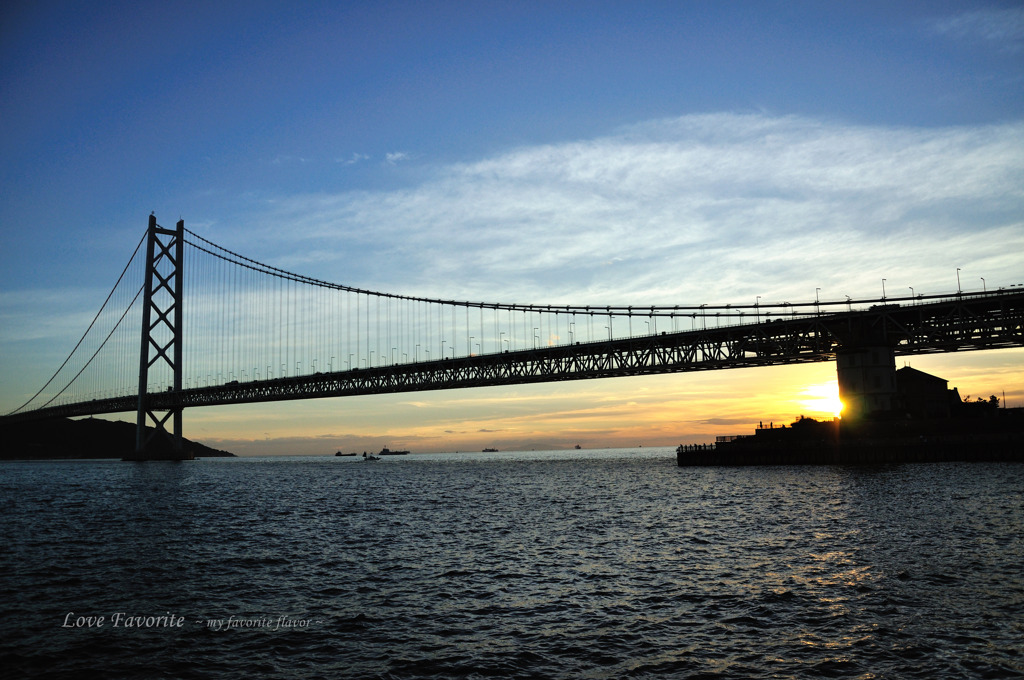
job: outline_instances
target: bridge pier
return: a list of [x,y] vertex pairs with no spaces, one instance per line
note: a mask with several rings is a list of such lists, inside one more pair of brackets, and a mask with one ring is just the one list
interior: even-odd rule
[[871,345],[837,349],[836,358],[839,398],[843,405],[842,419],[848,423],[859,421],[874,414],[891,412],[898,404],[896,377],[895,356],[893,347],[879,343]]
[[[182,350],[184,221],[180,219],[173,230],[159,227],[155,215],[150,215],[148,226],[141,341],[135,454],[126,460],[190,460],[194,455],[183,447],[182,426],[182,409],[181,404],[163,408],[160,416],[152,405],[148,392],[150,369],[156,364],[170,368],[172,385],[165,386],[167,391],[180,395],[182,384]],[[147,428],[147,418],[153,423],[152,428]],[[169,420],[173,424],[170,432],[166,425]]]

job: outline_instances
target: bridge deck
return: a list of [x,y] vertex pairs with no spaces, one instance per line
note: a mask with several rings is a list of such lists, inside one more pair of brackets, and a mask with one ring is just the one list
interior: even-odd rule
[[[1005,290],[909,305],[887,304],[867,309],[805,317],[779,318],[754,323],[609,340],[399,364],[268,380],[259,380],[148,394],[149,407],[156,410],[203,406],[545,382],[803,363],[834,360],[837,348],[869,344],[891,345],[897,355],[1024,347],[1024,290]],[[10,417],[15,419],[86,415],[136,411],[139,402],[135,395],[50,407]]]

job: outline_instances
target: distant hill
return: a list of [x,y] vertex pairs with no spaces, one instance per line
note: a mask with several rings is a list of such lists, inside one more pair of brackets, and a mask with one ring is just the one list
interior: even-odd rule
[[[136,426],[130,423],[88,418],[79,420],[57,419],[22,422],[10,424],[0,421],[0,441],[2,445],[0,460],[76,459],[123,458],[134,454],[136,437]],[[211,457],[235,457],[231,453],[214,449],[186,439],[183,444],[196,458]]]

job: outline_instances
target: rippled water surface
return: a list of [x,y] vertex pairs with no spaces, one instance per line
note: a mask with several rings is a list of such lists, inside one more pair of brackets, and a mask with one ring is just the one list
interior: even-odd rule
[[[189,463],[39,462],[0,464],[0,595],[1,673],[8,677],[80,677],[84,671],[102,669],[112,677],[461,678],[804,677],[1024,677],[1024,464],[943,464],[878,467],[677,468],[668,449],[627,451],[403,456],[370,463],[352,458],[203,460]],[[86,617],[105,617],[102,627],[87,627]]]

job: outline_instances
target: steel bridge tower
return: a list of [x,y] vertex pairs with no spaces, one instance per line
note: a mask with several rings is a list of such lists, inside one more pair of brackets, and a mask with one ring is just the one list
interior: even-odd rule
[[[169,367],[173,383],[165,388],[174,394],[180,394],[182,383],[183,347],[182,349],[184,221],[179,219],[174,230],[159,227],[155,215],[150,215],[148,225],[138,391],[136,445],[135,454],[130,460],[192,460],[192,454],[184,449],[182,435],[182,407],[180,402],[165,406],[161,416],[151,405],[148,390],[150,369],[156,365]],[[153,431],[147,432],[147,417],[153,424]],[[168,431],[166,423],[172,420],[172,431]]]

